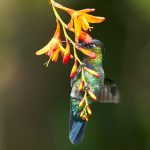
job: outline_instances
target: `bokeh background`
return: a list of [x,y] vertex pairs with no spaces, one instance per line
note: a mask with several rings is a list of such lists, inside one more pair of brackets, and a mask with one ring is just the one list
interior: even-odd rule
[[[55,21],[51,7],[46,0],[27,0],[23,1],[17,0],[0,0],[0,150],[59,150],[63,149],[76,150],[84,149],[88,150],[92,149],[97,150],[149,150],[150,148],[150,0],[108,0],[70,0],[58,1],[67,6],[76,9],[80,9],[89,7],[96,8],[95,15],[107,17],[104,23],[94,25],[92,36],[101,40],[104,44],[106,48],[105,60],[104,65],[106,74],[114,80],[120,89],[121,97],[121,103],[117,105],[107,104],[93,105],[93,114],[88,123],[84,139],[80,145],[71,145],[68,139],[69,98],[70,88],[69,80],[69,75],[71,68],[71,64],[65,65],[61,64],[61,59],[56,63],[51,63],[49,67],[45,68],[42,64],[48,59],[44,56],[36,57],[34,52],[44,46],[50,39],[53,35],[56,26]],[[67,20],[65,14],[60,12],[63,18]]]

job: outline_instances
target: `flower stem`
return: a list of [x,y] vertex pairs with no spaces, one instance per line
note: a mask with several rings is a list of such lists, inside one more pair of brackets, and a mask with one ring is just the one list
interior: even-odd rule
[[67,33],[66,29],[68,29],[67,25],[65,24],[59,15],[53,3],[51,3],[52,5],[53,10],[56,17],[60,22],[62,25],[63,30],[65,37],[65,38],[69,40],[73,46],[74,54],[75,60],[76,58],[81,66],[82,64],[82,63],[77,55],[76,50],[76,43],[71,39]]
[[[68,27],[67,23],[66,25],[65,23],[61,18],[57,11],[55,7],[55,1],[53,0],[49,0],[49,3],[52,5],[53,11],[55,15],[56,19],[58,19],[62,26],[62,27],[64,34],[64,35],[66,39],[67,40],[71,43],[73,47],[74,59],[76,59],[78,61],[82,68],[82,71],[81,76],[83,81],[84,81],[85,86],[86,88],[88,84],[87,83],[85,79],[84,72],[85,71],[83,65],[84,67],[84,63],[82,63],[77,54],[76,49],[76,43],[71,39],[66,30],[66,29],[70,30]],[[87,89],[85,89],[84,92],[85,92],[84,96],[85,100],[85,105],[83,109],[84,111],[84,113],[86,117],[88,116],[87,112],[87,108],[89,104],[88,105],[87,94]],[[48,60],[48,62],[44,65],[48,66],[50,60]]]

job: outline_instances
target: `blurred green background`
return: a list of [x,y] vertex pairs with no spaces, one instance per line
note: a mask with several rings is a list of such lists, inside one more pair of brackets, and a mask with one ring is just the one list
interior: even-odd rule
[[80,145],[71,145],[68,138],[69,97],[70,92],[69,75],[72,64],[67,64],[66,66],[61,63],[61,59],[56,63],[51,63],[49,67],[45,68],[42,64],[48,59],[44,56],[39,57],[35,56],[35,51],[43,47],[50,39],[53,35],[56,26],[51,7],[46,0],[28,0],[24,1],[16,0],[0,0],[0,150],[59,150],[63,149],[76,150],[84,149],[88,150],[92,149],[97,150],[150,150],[150,0],[106,0],[70,0],[58,1],[67,6],[76,9],[80,9],[89,7],[96,8],[95,15],[106,17],[106,21],[101,24],[96,24],[92,33],[93,37],[100,39],[104,44],[106,48],[105,60],[104,65],[106,74],[114,80],[120,89],[121,97],[121,103],[117,105],[105,104],[93,105],[93,114],[88,123],[84,139]]

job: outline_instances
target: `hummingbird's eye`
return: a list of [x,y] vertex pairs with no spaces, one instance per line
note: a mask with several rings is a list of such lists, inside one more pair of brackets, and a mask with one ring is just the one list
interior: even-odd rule
[[84,47],[88,48],[93,48],[93,44],[89,44]]
[[92,47],[96,47],[96,45],[94,43]]
[[89,47],[92,48],[93,46],[93,44],[90,44]]

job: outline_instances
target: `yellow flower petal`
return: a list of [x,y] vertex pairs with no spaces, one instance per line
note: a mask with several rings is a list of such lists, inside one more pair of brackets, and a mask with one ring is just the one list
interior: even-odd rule
[[84,31],[88,31],[86,30],[90,29],[89,23],[88,22],[84,16],[81,17],[82,21],[82,28]]
[[78,44],[78,40],[81,33],[81,19],[80,21],[79,16],[74,16],[74,21],[75,35],[75,40]]
[[82,110],[80,114],[81,119],[82,118],[84,114],[84,110]]
[[106,19],[104,17],[100,17],[87,14],[84,14],[84,16],[89,23],[100,23],[104,21]]
[[71,19],[69,23],[68,22],[68,27],[69,29],[73,28],[73,18],[71,16]]
[[93,8],[89,8],[85,9],[79,10],[77,12],[81,14],[91,12],[95,11],[95,9]]
[[58,55],[60,51],[60,50],[59,46],[52,55],[51,58],[52,61],[56,62],[58,58]]
[[56,21],[57,25],[56,30],[54,34],[54,38],[60,39],[60,23],[58,19]]
[[85,102],[85,99],[83,97],[79,104],[80,109],[84,104]]
[[38,51],[37,50],[36,55],[41,55],[49,51],[53,51],[52,50],[57,48],[60,41],[60,22],[57,20],[56,19],[57,25],[56,30],[53,37],[47,45]]
[[52,43],[54,43],[54,39],[52,39],[46,46],[36,52],[36,55],[41,55],[47,52],[51,49],[53,49],[54,46],[55,48],[55,44]]

